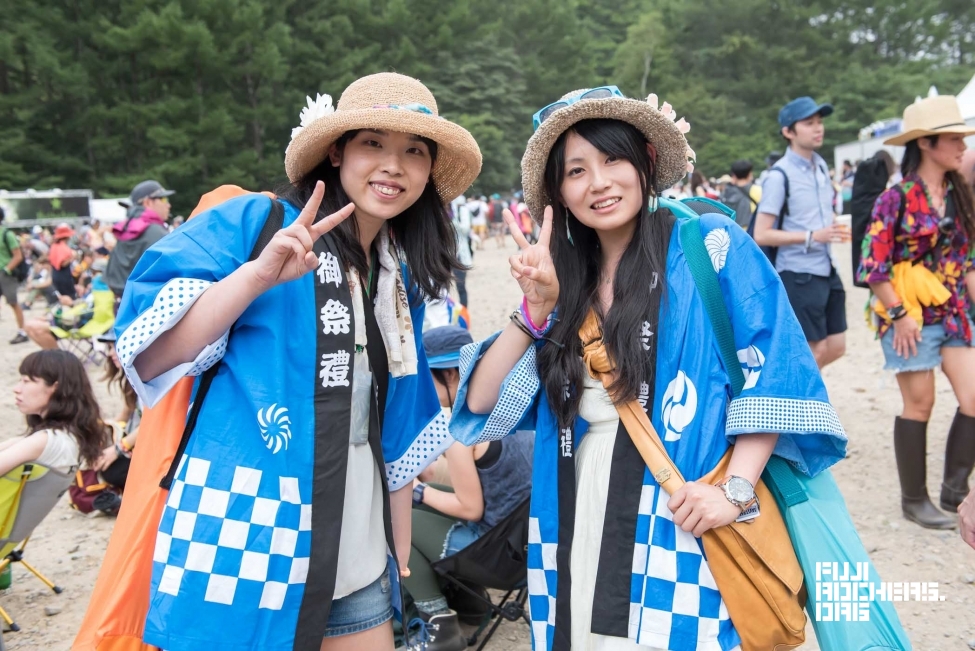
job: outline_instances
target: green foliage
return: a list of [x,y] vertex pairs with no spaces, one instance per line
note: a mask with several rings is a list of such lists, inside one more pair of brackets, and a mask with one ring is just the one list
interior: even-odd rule
[[187,212],[200,194],[224,182],[262,190],[284,181],[283,154],[306,96],[325,91],[336,98],[354,78],[389,69],[421,78],[436,94],[441,114],[469,128],[481,147],[485,162],[474,192],[507,192],[519,186],[519,162],[531,129],[531,114],[570,90],[612,82],[636,98],[654,91],[693,124],[689,139],[706,174],[722,174],[737,157],[760,161],[770,149],[783,147],[775,119],[779,106],[792,97],[807,94],[836,105],[836,114],[827,121],[827,148],[855,137],[860,127],[877,119],[899,115],[903,107],[934,84],[943,92],[958,92],[975,71],[975,3],[964,0],[775,0],[491,0],[331,0],[327,3],[259,0],[0,0],[0,186],[8,189],[90,187],[102,195],[126,194],[137,181],[151,177],[177,189],[176,211]]

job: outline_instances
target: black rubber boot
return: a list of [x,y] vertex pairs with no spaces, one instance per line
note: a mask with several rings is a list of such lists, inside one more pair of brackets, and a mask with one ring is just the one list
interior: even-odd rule
[[953,529],[956,525],[955,519],[938,510],[930,500],[926,487],[926,438],[927,422],[915,421],[898,417],[895,421],[894,436],[894,447],[897,466],[901,487],[903,516],[907,519],[929,529]]
[[410,640],[412,645],[408,647],[409,651],[463,651],[468,647],[467,640],[461,633],[458,617],[455,611],[451,610],[445,613],[430,616],[421,611],[420,615],[424,623],[422,631],[410,630]]
[[975,418],[963,414],[958,410],[949,431],[945,453],[945,467],[940,499],[941,508],[950,512],[956,512],[958,507],[968,494],[969,490],[968,480],[975,464]]

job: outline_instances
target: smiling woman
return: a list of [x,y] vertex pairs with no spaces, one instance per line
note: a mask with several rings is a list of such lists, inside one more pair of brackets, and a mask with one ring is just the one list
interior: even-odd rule
[[327,95],[308,101],[284,158],[290,184],[278,190],[275,201],[256,194],[230,200],[196,217],[148,250],[131,276],[117,321],[119,359],[136,393],[152,408],[184,375],[199,375],[192,436],[172,469],[172,489],[159,525],[143,641],[169,651],[269,649],[372,649],[393,651],[392,618],[399,599],[398,578],[409,571],[411,480],[451,442],[436,421],[440,408],[420,340],[425,298],[439,297],[460,265],[445,202],[463,192],[477,175],[482,157],[468,131],[438,116],[436,99],[419,80],[385,72],[360,79],[345,89],[336,109]]
[[[660,207],[659,194],[685,176],[690,151],[684,136],[690,127],[653,94],[645,101],[626,98],[609,86],[609,94],[578,90],[536,114],[536,128],[522,162],[524,194],[533,216],[544,216],[538,244],[528,244],[509,213],[505,218],[520,250],[508,260],[525,298],[513,324],[465,354],[450,432],[468,445],[535,428],[528,582],[535,651],[718,650],[772,648],[802,632],[802,613],[797,601],[790,604],[801,625],[788,632],[776,621],[759,621],[738,586],[718,581],[702,551],[702,534],[754,516],[755,487],[770,455],[778,454],[812,475],[844,457],[846,439],[777,276],[751,238],[723,215],[703,215],[695,225]],[[681,237],[672,231],[684,225],[698,228],[732,322],[738,356],[749,373],[746,387],[734,400],[703,299],[696,288]],[[686,483],[675,488],[672,473],[651,475],[636,443],[651,444],[650,430]],[[649,430],[629,428],[620,414],[645,416]],[[761,518],[775,527],[775,505],[764,501]],[[799,569],[793,554],[789,571]]]

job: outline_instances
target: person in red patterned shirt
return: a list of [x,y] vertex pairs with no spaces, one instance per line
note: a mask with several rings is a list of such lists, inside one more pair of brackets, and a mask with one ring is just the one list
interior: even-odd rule
[[903,132],[884,143],[905,146],[902,168],[903,180],[878,196],[864,240],[859,276],[872,290],[879,334],[886,361],[885,369],[895,370],[904,405],[902,414],[895,419],[894,444],[902,495],[902,510],[906,518],[928,528],[943,529],[955,527],[955,518],[939,511],[929,499],[926,487],[926,430],[935,399],[934,368],[940,365],[952,384],[959,406],[948,436],[940,504],[943,510],[954,512],[968,493],[968,478],[975,464],[975,355],[969,306],[975,287],[973,260],[975,236],[975,201],[971,187],[959,174],[965,150],[964,136],[975,133],[975,129],[964,124],[955,97],[945,96],[923,99],[904,110]]

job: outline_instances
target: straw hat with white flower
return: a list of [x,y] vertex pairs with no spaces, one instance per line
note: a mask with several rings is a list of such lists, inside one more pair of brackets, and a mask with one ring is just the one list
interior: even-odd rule
[[967,125],[962,116],[956,97],[945,95],[920,99],[904,109],[902,124],[902,133],[883,141],[885,145],[905,145],[909,142],[921,137],[952,133],[967,135],[975,135],[975,127]]
[[627,98],[614,85],[596,89],[584,89],[567,93],[559,101],[544,108],[535,114],[536,130],[529,141],[522,162],[522,181],[525,199],[532,218],[541,223],[544,207],[553,201],[545,192],[544,181],[545,169],[551,149],[559,137],[576,123],[588,119],[614,119],[629,123],[639,129],[656,151],[657,184],[653,190],[658,193],[673,186],[693,170],[692,161],[697,157],[688,145],[685,135],[691,127],[682,117],[679,121],[671,105],[666,102],[658,108],[658,97],[652,93],[645,101]]
[[433,181],[441,198],[448,201],[461,194],[473,183],[480,171],[482,158],[477,143],[466,129],[439,116],[437,103],[432,94],[419,80],[395,73],[378,73],[358,79],[346,88],[335,108],[329,95],[317,95],[316,99],[307,98],[308,106],[302,110],[300,126],[293,129],[290,143],[286,151],[285,166],[289,179],[295,183],[326,159],[330,146],[348,130],[373,129],[406,133],[426,137],[438,144],[438,154],[432,170]]

